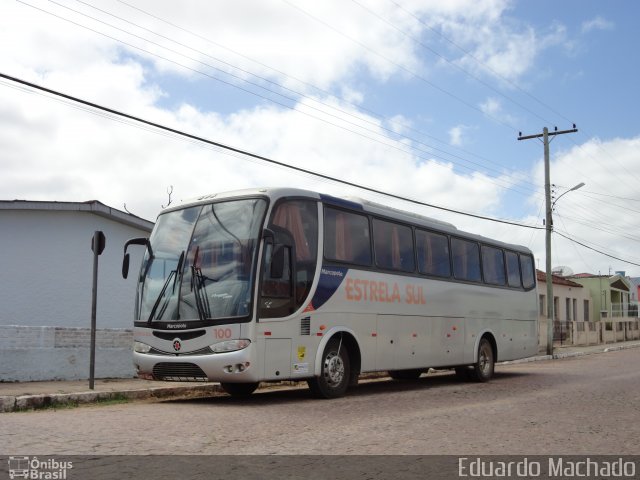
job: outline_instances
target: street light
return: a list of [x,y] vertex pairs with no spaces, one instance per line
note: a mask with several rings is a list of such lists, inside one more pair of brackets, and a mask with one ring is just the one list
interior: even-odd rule
[[554,200],[551,206],[551,210],[553,211],[553,208],[558,200],[563,196],[570,192],[577,190],[582,187],[586,185],[585,184],[584,182],[581,182],[570,189],[561,194],[558,198]]
[[[553,346],[554,306],[553,288],[552,284],[551,239],[551,233],[553,229],[553,225],[552,214],[554,206],[561,197],[584,186],[585,182],[581,182],[563,193],[551,203],[550,200],[549,190],[547,187],[546,202],[547,200],[546,223],[546,276],[547,298],[547,355],[553,355]],[[545,142],[545,150],[548,150],[548,144]]]

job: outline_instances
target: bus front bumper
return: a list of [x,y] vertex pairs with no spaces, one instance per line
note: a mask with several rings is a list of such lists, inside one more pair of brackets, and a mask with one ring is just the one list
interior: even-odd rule
[[140,378],[169,381],[204,381],[238,383],[256,382],[260,380],[255,357],[255,348],[253,344],[244,349],[230,352],[198,355],[162,355],[133,352],[133,363]]

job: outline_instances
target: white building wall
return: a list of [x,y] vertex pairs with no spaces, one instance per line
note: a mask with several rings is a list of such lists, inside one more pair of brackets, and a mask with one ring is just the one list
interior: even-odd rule
[[[555,313],[556,321],[564,322],[573,321],[584,321],[584,303],[586,299],[591,305],[591,299],[589,290],[585,288],[565,285],[559,285],[554,283],[553,288],[554,297],[558,297],[558,308]],[[545,304],[543,309],[539,313],[539,317],[546,320],[547,312],[546,283],[542,281],[538,281],[538,294],[545,296]],[[571,302],[570,305],[573,305],[573,300],[576,300],[577,311],[575,319],[572,307],[570,313],[570,318],[567,318],[566,305],[567,298]],[[594,320],[590,314],[590,319]]]
[[90,247],[94,230],[102,230],[106,237],[106,247],[99,259],[97,314],[97,328],[131,328],[132,324],[135,293],[135,278],[143,253],[143,247],[131,247],[131,274],[126,281],[121,277],[121,268],[124,242],[131,237],[149,236],[149,232],[139,229],[87,212],[0,210],[0,265],[3,273],[0,277],[0,325],[90,327],[93,254]]
[[90,248],[94,231],[102,230],[106,237],[106,247],[99,259],[98,277],[96,378],[134,376],[131,349],[136,277],[143,253],[143,247],[130,246],[131,264],[129,279],[124,280],[120,274],[125,240],[136,237],[148,237],[151,232],[87,211],[74,211],[23,209],[0,209],[0,374],[0,381],[15,381],[88,378],[89,370],[93,253]]

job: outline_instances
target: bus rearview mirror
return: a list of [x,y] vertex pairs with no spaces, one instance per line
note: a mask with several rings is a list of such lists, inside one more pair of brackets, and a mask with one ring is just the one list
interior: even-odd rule
[[130,259],[130,254],[126,253],[123,258],[122,269],[122,277],[127,280],[128,275]]

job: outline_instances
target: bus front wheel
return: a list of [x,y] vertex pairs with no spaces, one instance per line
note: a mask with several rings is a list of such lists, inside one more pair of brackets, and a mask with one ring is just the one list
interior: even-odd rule
[[252,383],[227,383],[225,382],[221,384],[222,389],[227,393],[233,396],[249,396],[258,388],[259,384],[258,382]]
[[311,391],[315,397],[328,399],[340,397],[344,395],[349,385],[350,375],[350,367],[349,356],[345,344],[338,339],[332,339],[327,345],[324,350],[322,358],[320,375],[308,380],[308,384]]
[[490,342],[487,338],[481,338],[478,349],[477,359],[470,372],[473,380],[480,382],[486,382],[490,380],[494,374],[495,362],[494,352]]

